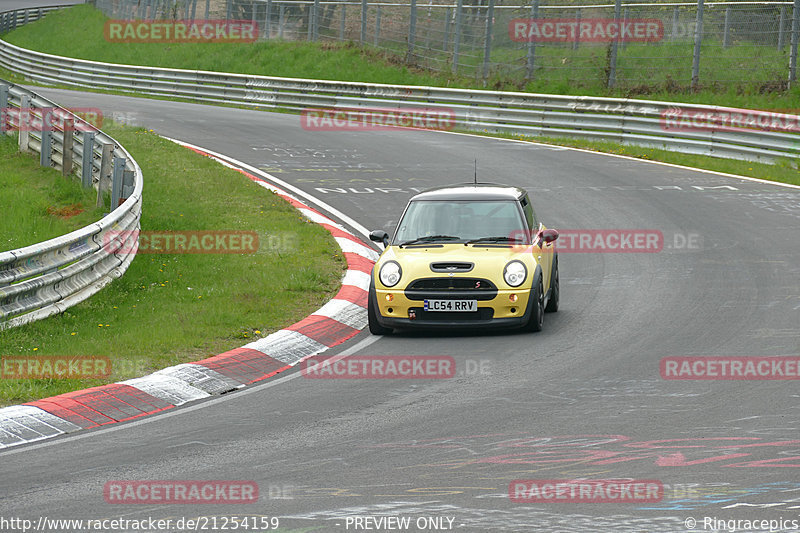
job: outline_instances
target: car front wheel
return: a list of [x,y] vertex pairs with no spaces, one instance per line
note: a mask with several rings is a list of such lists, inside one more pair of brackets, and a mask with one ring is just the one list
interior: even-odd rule
[[531,291],[530,297],[533,301],[531,309],[530,318],[524,329],[531,332],[537,332],[542,331],[544,314],[544,299],[543,286],[540,276],[534,283],[534,287]]

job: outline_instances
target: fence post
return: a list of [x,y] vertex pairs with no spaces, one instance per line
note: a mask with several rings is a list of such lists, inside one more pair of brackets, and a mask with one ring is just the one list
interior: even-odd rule
[[460,40],[462,27],[463,7],[463,0],[457,0],[456,15],[456,24],[454,36],[453,62],[452,67],[452,73],[456,75],[458,68],[458,63]]
[[784,37],[785,15],[785,7],[783,4],[780,9],[779,25],[778,30],[778,42],[777,46],[778,50],[782,50],[784,43],[785,38]]
[[[699,81],[699,76],[700,54],[702,41],[703,27],[703,20],[704,0],[698,0],[694,44],[691,87],[694,91],[697,89]],[[800,0],[795,0],[796,2],[800,2]]]
[[205,19],[208,20],[210,11],[210,0],[206,0],[205,9]]
[[231,20],[232,8],[232,0],[226,0],[226,21]]
[[319,10],[320,6],[320,0],[314,0],[313,9],[313,39],[315,42],[319,40],[319,36],[320,14]]
[[792,19],[792,29],[790,51],[789,88],[796,80],[796,70],[798,47],[798,34],[800,31],[800,0],[794,0]]
[[726,7],[725,13],[724,24],[723,44],[723,48],[729,48],[729,41],[730,19],[730,7]]
[[285,4],[281,2],[279,6],[279,19],[278,38],[282,40],[284,32],[285,14]]
[[265,39],[268,40],[271,38],[271,28],[272,6],[272,0],[267,0],[265,18]]
[[83,188],[88,188],[92,186],[93,160],[94,154],[93,149],[95,137],[95,133],[90,131],[84,131],[83,136],[81,180]]
[[126,159],[121,157],[114,157],[113,160],[112,183],[111,194],[111,212],[119,206],[122,192],[123,179],[123,175]]
[[579,7],[576,12],[576,35],[575,39],[572,44],[572,49],[577,50],[579,46],[580,38],[580,24],[582,16],[582,13]]
[[40,166],[45,167],[51,167],[52,145],[52,137],[53,139],[52,125],[53,119],[52,114],[52,110],[46,110],[42,109],[42,116],[41,140],[40,155]]
[[[531,38],[528,43],[525,80],[529,81],[533,79],[533,75],[535,64],[535,41]],[[533,0],[531,7],[531,18],[535,20],[538,16],[539,0]]]
[[675,41],[675,38],[678,31],[679,25],[679,10],[678,6],[673,8],[673,13],[672,28],[670,36],[670,41]]
[[411,62],[413,57],[414,49],[414,45],[416,30],[416,23],[417,11],[416,0],[410,0],[410,18],[408,40],[408,49],[406,61]]
[[361,21],[360,44],[363,46],[366,42],[367,13],[367,0],[362,0],[361,5]]
[[340,41],[344,41],[345,37],[346,17],[346,3],[341,1],[341,6],[340,29]]
[[197,0],[192,0],[191,15],[191,20],[194,21],[196,16]]
[[18,122],[19,138],[19,151],[29,151],[30,124],[30,96],[26,95],[22,95],[20,105]]
[[[607,84],[608,88],[613,88],[616,83],[616,70],[619,36],[619,31],[616,37],[611,44],[611,53],[609,63],[609,67],[608,80]],[[619,28],[621,5],[621,0],[615,0],[615,8],[614,19],[617,24]]]
[[379,46],[379,42],[381,25],[381,6],[378,4],[376,12],[376,20],[374,40],[374,44],[376,47]]
[[64,120],[63,125],[62,158],[62,176],[67,177],[72,173],[73,161],[73,145],[74,119],[70,117]]
[[9,91],[10,87],[7,85],[0,85],[0,133],[5,134],[10,128],[8,112],[9,108]]
[[110,175],[113,155],[113,144],[107,143],[102,143],[102,155],[100,167],[100,171],[98,180],[97,197],[96,207],[102,207],[104,203],[103,200],[103,192],[104,188],[108,188],[106,184]]
[[451,23],[450,16],[451,18],[450,8],[445,8],[445,27],[444,32],[443,51],[446,52],[448,48],[449,42],[450,23]]
[[488,0],[488,5],[485,29],[485,45],[483,63],[483,75],[484,85],[488,78],[491,54],[492,38],[492,32],[495,0]]

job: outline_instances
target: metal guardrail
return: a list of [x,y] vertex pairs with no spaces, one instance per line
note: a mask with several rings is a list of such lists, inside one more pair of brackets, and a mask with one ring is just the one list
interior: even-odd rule
[[751,124],[726,124],[719,126],[669,128],[664,125],[668,118],[687,114],[695,117],[706,114],[759,113],[722,107],[646,100],[525,93],[284,78],[115,64],[68,58],[25,49],[0,40],[0,65],[40,83],[113,90],[148,95],[294,111],[321,108],[436,108],[454,115],[455,127],[463,130],[551,137],[574,137],[615,142],[726,158],[770,162],[778,158],[796,159],[800,154],[800,116],[776,114],[781,124],[793,124],[791,128],[755,127]]
[[[38,153],[43,165],[56,167],[68,176],[77,166],[81,171],[84,185],[91,186],[96,179],[99,187],[110,178],[113,166],[121,179],[112,197],[120,200],[112,203],[112,212],[99,221],[60,237],[14,250],[0,253],[0,330],[30,322],[59,313],[84,300],[124,273],[135,256],[142,201],[142,175],[140,167],[127,151],[111,137],[49,100],[29,90],[0,80],[0,97],[3,101],[3,130],[7,135],[20,131],[20,148]],[[28,123],[43,124],[42,131],[30,131]],[[68,120],[47,120],[47,116],[55,112]],[[0,27],[4,20],[14,21],[7,13],[0,13]],[[27,19],[18,15],[18,21]]]

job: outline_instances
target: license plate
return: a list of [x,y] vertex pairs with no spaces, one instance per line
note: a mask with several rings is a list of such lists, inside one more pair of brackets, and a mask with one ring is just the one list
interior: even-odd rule
[[473,312],[477,311],[477,300],[443,300],[433,299],[431,300],[424,300],[424,310],[427,311],[455,312]]

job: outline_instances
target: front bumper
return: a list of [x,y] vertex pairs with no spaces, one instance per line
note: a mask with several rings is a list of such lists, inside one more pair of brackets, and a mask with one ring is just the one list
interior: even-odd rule
[[[376,317],[379,324],[385,327],[401,329],[422,328],[481,328],[485,327],[500,328],[520,328],[528,323],[531,311],[530,288],[522,288],[515,290],[498,290],[496,295],[487,301],[465,295],[460,290],[458,295],[450,298],[443,298],[441,293],[431,294],[430,298],[445,299],[477,299],[478,312],[436,312],[424,311],[424,299],[408,299],[402,290],[387,290],[371,287],[370,296],[373,300],[373,307],[377,310]],[[518,298],[514,303],[508,297],[514,293]],[[387,302],[386,295],[392,295],[392,300]],[[411,318],[412,312],[415,318]]]

